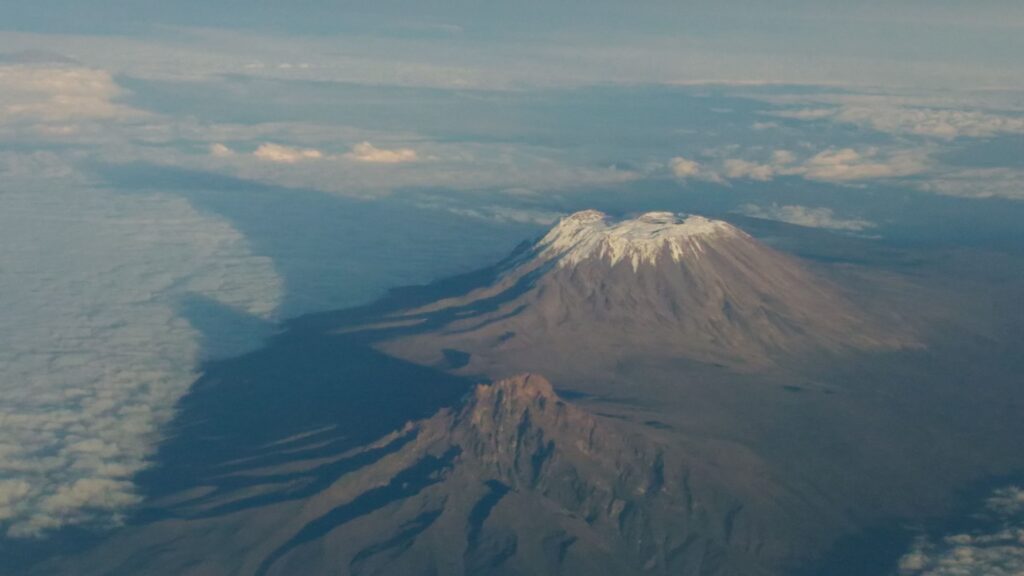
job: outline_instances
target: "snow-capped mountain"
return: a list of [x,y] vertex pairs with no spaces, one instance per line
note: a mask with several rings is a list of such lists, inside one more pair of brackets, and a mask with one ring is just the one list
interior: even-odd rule
[[[949,417],[944,403],[929,405],[933,385],[946,369],[929,350],[888,353],[916,342],[908,331],[884,316],[890,292],[870,284],[877,277],[810,263],[780,252],[727,222],[656,211],[625,220],[587,210],[568,217],[494,267],[424,286],[401,289],[377,304],[296,321],[264,354],[251,354],[208,374],[190,405],[195,414],[176,429],[209,444],[210,464],[185,468],[183,488],[162,498],[130,528],[83,556],[52,561],[83,574],[291,574],[329,571],[344,574],[672,574],[777,576],[811,567],[843,537],[859,533],[914,506],[933,511],[943,489],[928,472],[946,465],[946,453],[933,453],[936,425]],[[263,411],[246,422],[237,418],[235,406],[259,397]],[[255,431],[268,437],[239,451],[222,448]],[[964,441],[961,462],[973,459],[976,443]],[[864,279],[848,295],[841,278]],[[453,389],[467,392],[460,402],[446,396]],[[283,425],[272,434],[262,432],[279,419]],[[391,411],[410,416],[389,421]]]
[[440,365],[454,356],[468,359],[468,370],[503,375],[529,369],[578,363],[600,367],[634,356],[678,358],[743,367],[761,366],[815,351],[898,347],[910,339],[884,327],[867,312],[851,304],[839,286],[810,270],[803,262],[769,247],[726,221],[654,211],[632,219],[616,220],[601,212],[589,210],[567,216],[524,252],[508,261],[490,284],[462,294],[389,316],[389,320],[419,327],[402,331],[382,344],[386,351],[422,363]]

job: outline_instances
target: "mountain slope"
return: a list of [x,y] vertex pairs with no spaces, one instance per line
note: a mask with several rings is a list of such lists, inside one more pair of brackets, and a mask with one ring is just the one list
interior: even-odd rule
[[[461,405],[406,427],[341,459],[357,463],[316,494],[298,500],[287,499],[302,483],[286,481],[299,467],[246,470],[246,489],[225,493],[183,495],[172,507],[173,518],[129,527],[102,546],[74,562],[77,574],[516,574],[697,574],[751,575],[772,573],[791,543],[750,519],[740,503],[698,466],[692,466],[676,451],[560,399],[543,377],[527,375],[477,387]],[[262,498],[263,506],[247,506],[245,501]],[[278,501],[267,499],[268,493],[286,496]]]
[[525,369],[545,370],[557,362],[592,366],[596,372],[632,357],[681,358],[748,369],[815,352],[895,348],[912,343],[912,338],[852,304],[837,285],[810,271],[803,263],[766,246],[727,222],[661,212],[646,213],[633,220],[616,221],[591,209],[565,218],[527,251],[509,263],[493,283],[458,296],[390,315],[386,320],[406,329],[380,332],[382,350],[425,364],[444,366],[459,357],[467,361],[469,371],[503,375]]

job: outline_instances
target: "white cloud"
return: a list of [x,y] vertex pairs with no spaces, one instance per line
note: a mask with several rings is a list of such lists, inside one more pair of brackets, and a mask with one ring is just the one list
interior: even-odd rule
[[845,182],[861,180],[904,177],[925,172],[928,167],[926,152],[916,150],[899,150],[885,154],[873,147],[860,150],[851,148],[829,149],[821,152],[806,160],[797,171],[807,179],[812,180],[832,182]]
[[867,127],[883,133],[899,135],[914,135],[947,140],[962,137],[980,138],[1006,134],[1024,134],[1024,114],[1018,112],[915,105],[903,105],[898,98],[873,97],[850,95],[839,99],[839,106],[824,108],[803,108],[775,111],[768,113],[773,116],[801,120],[829,120],[834,122]]
[[1024,169],[1014,168],[966,168],[941,171],[917,183],[917,187],[925,191],[951,196],[974,198],[1003,198],[1024,200]]
[[209,145],[209,152],[211,156],[222,158],[230,157],[234,156],[234,152],[231,148],[227,146],[222,143],[214,143]]
[[[418,156],[431,161],[400,164],[376,164],[371,162],[343,161],[340,155],[322,155],[321,160],[290,163],[260,160],[251,154],[236,153],[233,157],[214,157],[209,154],[169,153],[166,148],[130,148],[126,161],[166,164],[222,173],[245,179],[291,188],[313,189],[341,195],[365,197],[386,194],[402,188],[434,187],[465,191],[522,188],[545,192],[595,186],[607,187],[642,178],[642,172],[610,166],[581,165],[573,159],[563,158],[551,148],[499,143],[450,143],[424,142]],[[382,170],[382,166],[401,168]]]
[[773,179],[777,173],[773,166],[765,164],[760,164],[739,159],[727,159],[724,163],[724,174],[726,178],[733,179],[747,179],[761,181],[767,181]]
[[980,526],[974,529],[934,538],[923,536],[917,539],[910,550],[900,559],[898,566],[899,574],[906,576],[1018,576],[1024,573],[1024,494],[1024,490],[1018,487],[1008,487],[997,491],[986,503],[985,508],[973,517]]
[[867,180],[900,178],[925,173],[930,167],[926,150],[895,150],[884,152],[874,147],[860,149],[848,148],[830,148],[800,160],[793,152],[786,150],[775,150],[769,160],[761,162],[737,158],[725,158],[715,167],[703,165],[681,157],[673,158],[670,162],[674,174],[681,180],[696,178],[711,181],[742,180],[769,181],[781,176],[799,176],[808,180],[837,183],[847,183]]
[[832,108],[804,108],[800,109],[773,111],[770,115],[783,118],[802,120],[817,120],[831,118],[835,117],[836,110]]
[[1024,134],[1024,116],[1000,114],[971,110],[901,107],[857,107],[852,106],[841,109],[834,118],[840,122],[869,126],[877,131],[895,134],[909,134],[946,139],[953,139],[959,137],[989,137],[1001,134]]
[[26,480],[21,478],[11,479],[0,480],[0,524],[18,515],[20,505],[32,491],[30,483]]
[[307,148],[297,148],[271,143],[263,143],[253,152],[253,156],[261,160],[277,163],[292,164],[304,161],[313,160],[318,160],[324,158],[323,153],[317,149]]
[[790,151],[781,149],[773,151],[772,156],[772,162],[779,166],[785,166],[794,163],[797,159],[795,154]]
[[678,179],[682,181],[690,179],[695,179],[713,182],[721,182],[722,178],[714,171],[707,168],[700,163],[680,156],[670,159],[669,166],[674,176]]
[[65,124],[86,120],[115,120],[141,117],[145,114],[116,102],[125,93],[108,71],[82,67],[56,65],[0,65],[0,123],[20,122],[52,124]]
[[83,509],[114,511],[125,508],[138,502],[138,498],[133,492],[133,487],[128,479],[115,480],[110,478],[94,478],[80,478],[69,484],[62,485],[42,502],[41,510],[46,514],[56,516],[64,516],[78,513]]
[[821,207],[810,207],[799,205],[773,205],[764,207],[752,204],[746,204],[739,207],[738,212],[751,217],[779,221],[807,227],[847,231],[861,231],[876,226],[872,222],[860,219],[844,219],[836,217],[832,209]]
[[[210,124],[190,119],[147,113],[129,122],[121,122],[121,117],[40,124],[37,119],[25,126],[0,122],[0,140],[11,139],[23,143],[60,138],[61,143],[73,145],[59,154],[80,163],[103,162],[157,164],[226,174],[278,186],[321,190],[330,193],[364,197],[388,193],[400,188],[430,186],[463,190],[528,188],[545,192],[579,187],[616,185],[642,176],[636,171],[604,166],[581,165],[576,158],[563,157],[548,147],[498,143],[437,143],[410,132],[375,132],[346,126],[293,122],[272,122],[257,124]],[[390,141],[418,141],[416,149],[406,147],[382,148],[371,144],[379,139]],[[360,142],[346,154],[332,155],[325,151],[352,142]],[[403,170],[380,170],[375,167],[402,162]],[[205,154],[193,152],[200,146]]]
[[351,151],[343,156],[348,159],[360,162],[372,163],[391,164],[414,162],[419,159],[417,152],[413,149],[408,148],[390,149],[384,149],[378,148],[369,142],[365,141],[353,146]]
[[0,530],[12,536],[32,536],[63,525],[116,522],[125,508],[138,500],[131,478],[146,465],[163,425],[171,418],[175,403],[194,380],[200,353],[200,335],[178,311],[178,301],[187,294],[197,294],[249,314],[271,319],[283,293],[282,283],[269,260],[251,253],[243,237],[224,221],[198,213],[184,200],[171,196],[141,194],[123,195],[96,189],[60,165],[61,158],[40,152],[26,158],[0,153],[0,290],[7,304],[0,309],[0,482]]
[[682,157],[675,157],[670,160],[670,165],[674,175],[678,178],[683,179],[697,176],[701,170],[701,165],[695,161],[690,160]]
[[670,165],[674,175],[678,178],[683,179],[697,176],[701,170],[700,164],[694,161],[681,157],[675,157],[670,160]]
[[1014,515],[1024,513],[1024,488],[1016,486],[1010,486],[996,490],[986,502],[986,507],[1000,514],[1007,515]]

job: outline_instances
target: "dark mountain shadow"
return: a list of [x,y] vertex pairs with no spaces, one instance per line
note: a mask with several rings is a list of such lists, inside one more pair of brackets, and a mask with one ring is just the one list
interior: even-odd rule
[[240,466],[254,468],[287,461],[337,455],[377,439],[415,419],[424,418],[457,401],[468,389],[470,382],[387,356],[349,338],[301,330],[278,335],[260,350],[235,358],[207,363],[204,374],[180,402],[176,418],[167,429],[167,438],[160,447],[153,466],[136,478],[147,497],[157,497],[216,482],[215,477]]
[[442,209],[427,209],[405,200],[383,198],[367,201],[307,188],[284,187],[215,173],[146,164],[124,164],[99,167],[97,175],[114,188],[129,194],[144,191],[171,193],[184,198],[198,210],[223,218],[244,235],[253,252],[273,259],[275,269],[284,281],[285,293],[279,310],[286,318],[314,311],[344,308],[374,299],[392,286],[417,283],[438,276],[446,276],[495,261],[521,240],[537,233],[537,226],[462,217]]
[[[164,437],[149,467],[134,478],[144,499],[121,530],[171,517],[200,518],[232,513],[241,509],[312,496],[351,470],[359,469],[401,448],[410,438],[399,437],[382,446],[347,457],[344,452],[375,442],[410,421],[428,418],[442,408],[454,405],[476,382],[391,357],[372,349],[367,335],[333,333],[340,321],[372,318],[384,312],[454,294],[491,281],[500,265],[426,285],[397,289],[373,304],[353,309],[301,317],[285,324],[284,330],[268,338],[261,348],[240,356],[204,361],[201,376],[178,404],[174,419],[164,428]],[[107,526],[76,526],[60,529],[41,541],[0,540],[0,575],[29,573],[32,566],[59,555],[73,555],[95,545],[110,536]],[[225,331],[231,326],[251,334],[253,329],[269,335],[276,327],[197,295],[179,303],[185,316],[204,336],[204,354],[225,351],[213,340],[233,337]],[[328,462],[298,471],[245,476],[234,473],[321,459]],[[158,504],[159,499],[202,487],[202,494],[171,505]],[[235,498],[231,495],[262,487],[271,489]]]
[[200,333],[201,356],[204,361],[209,360],[237,356],[251,350],[271,336],[277,329],[276,324],[205,296],[193,293],[185,296],[177,304],[177,311],[183,317]]
[[[144,507],[134,516],[134,522],[147,522],[173,515],[214,515],[314,494],[348,471],[360,467],[399,449],[409,439],[400,437],[379,448],[353,456],[342,456],[346,451],[365,445],[401,428],[406,422],[431,416],[441,408],[455,404],[475,381],[391,357],[373,349],[369,344],[385,334],[423,329],[451,321],[456,310],[424,315],[422,325],[339,334],[339,328],[369,320],[378,320],[389,312],[423,304],[486,285],[524,254],[530,244],[525,243],[495,266],[425,285],[395,289],[373,304],[341,311],[309,315],[290,321],[260,349],[234,358],[206,361],[202,376],[178,403],[176,418],[165,429],[166,437],[154,459],[154,464],[135,479],[149,501],[202,486],[205,494],[187,501],[186,505],[214,504],[200,512]],[[251,321],[207,299],[195,298],[183,302],[185,313],[202,331],[223,330],[225,316],[237,325]],[[327,457],[329,462],[293,472],[243,477],[233,473],[314,460]],[[225,497],[252,487],[288,484],[290,488],[232,500]],[[509,297],[503,295],[471,305],[492,310]],[[513,294],[526,288],[532,278],[524,278],[522,286],[510,290]]]
[[[429,304],[450,297],[461,296],[477,288],[488,286],[497,280],[503,272],[510,269],[530,250],[532,243],[524,241],[508,256],[494,265],[464,274],[442,279],[425,285],[403,287],[390,290],[384,297],[368,305],[339,311],[311,314],[289,321],[288,326],[294,330],[307,331],[336,331],[359,326],[365,322],[385,321],[388,314]],[[470,303],[464,306],[447,308],[439,311],[413,316],[403,316],[405,320],[414,319],[421,322],[415,325],[360,329],[352,333],[351,337],[370,342],[403,334],[415,333],[436,328],[452,321],[462,314],[490,312],[530,289],[538,276],[547,269],[541,268],[525,276],[507,290],[495,296]]]

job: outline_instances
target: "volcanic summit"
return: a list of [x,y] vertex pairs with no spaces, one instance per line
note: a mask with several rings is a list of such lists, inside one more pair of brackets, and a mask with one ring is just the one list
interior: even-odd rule
[[750,368],[774,363],[778,359],[824,350],[888,348],[904,342],[849,300],[840,286],[813,271],[806,263],[769,247],[726,221],[668,212],[649,212],[630,219],[616,219],[594,209],[568,215],[531,246],[505,262],[487,285],[390,316],[389,320],[417,326],[383,342],[385,351],[426,364],[441,365],[455,353],[481,372],[504,375],[561,362],[606,366],[630,357],[664,357]]

